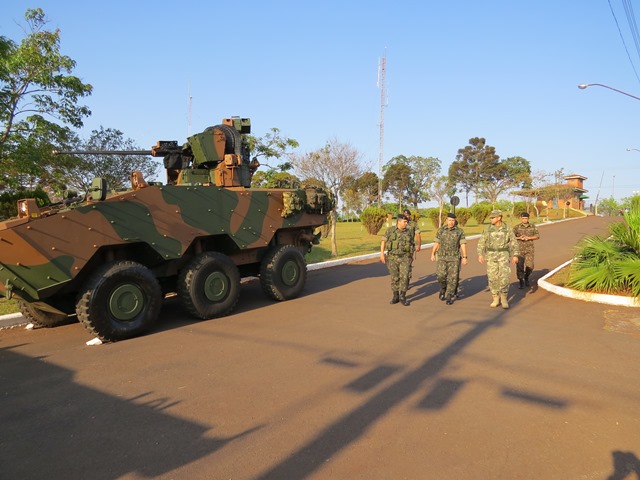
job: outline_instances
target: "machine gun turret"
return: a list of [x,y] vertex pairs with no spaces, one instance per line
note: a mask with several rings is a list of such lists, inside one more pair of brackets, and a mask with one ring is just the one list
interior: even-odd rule
[[223,119],[221,124],[209,127],[202,132],[190,136],[185,144],[180,146],[177,141],[159,141],[149,150],[97,150],[53,151],[57,155],[147,155],[155,157],[163,157],[167,176],[167,184],[176,185],[213,185],[225,187],[250,187],[252,175],[260,165],[257,159],[250,160],[250,152],[245,135],[250,133],[250,119],[233,117]]

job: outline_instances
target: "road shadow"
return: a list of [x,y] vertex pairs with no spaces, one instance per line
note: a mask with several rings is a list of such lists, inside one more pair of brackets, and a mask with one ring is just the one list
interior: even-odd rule
[[612,452],[612,457],[614,472],[606,480],[634,480],[632,479],[640,480],[640,461],[636,455],[632,452],[616,451]]
[[43,478],[111,480],[132,476],[154,478],[195,461],[260,428],[257,427],[230,437],[217,437],[209,432],[216,427],[197,423],[173,416],[166,411],[177,402],[151,391],[129,398],[120,398],[74,383],[72,371],[47,362],[46,358],[32,358],[6,348],[0,350],[0,384],[2,388],[0,399],[0,422],[2,426],[0,437],[1,478],[26,480]]
[[[412,369],[404,369],[397,365],[377,365],[344,386],[348,390],[358,392],[368,391],[391,378],[396,377],[391,383],[330,424],[314,438],[302,445],[282,461],[255,478],[259,480],[276,480],[294,478],[308,478],[343,450],[359,440],[380,420],[392,410],[421,390],[425,390],[424,394],[415,406],[417,410],[432,411],[446,408],[468,381],[461,379],[437,378],[463,350],[490,329],[503,327],[506,311],[497,310],[493,318],[483,321],[460,320],[469,325],[469,329],[433,355],[427,358],[419,365]],[[567,408],[570,402],[536,393],[510,389],[503,391],[504,398],[512,398],[518,401],[532,402],[544,408]],[[470,288],[475,292],[482,277],[478,277],[470,280]],[[426,283],[421,286],[425,291],[432,288],[432,284]]]

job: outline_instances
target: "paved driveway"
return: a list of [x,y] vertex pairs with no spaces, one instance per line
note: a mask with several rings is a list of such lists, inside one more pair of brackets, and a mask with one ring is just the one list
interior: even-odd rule
[[[579,302],[535,288],[525,291],[512,288],[510,310],[491,308],[483,267],[477,263],[474,240],[469,249],[470,264],[462,270],[462,298],[450,307],[439,301],[430,252],[421,252],[415,265],[410,307],[389,304],[389,280],[384,265],[370,261],[311,272],[303,297],[278,304],[265,299],[256,281],[243,286],[240,309],[228,318],[201,322],[192,321],[171,301],[163,308],[163,321],[150,335],[117,343],[91,347],[84,345],[91,338],[79,324],[32,331],[13,329],[0,331],[0,478],[15,479],[475,479],[610,479],[640,478],[640,359],[639,310]],[[583,235],[606,231],[607,218],[591,217],[543,227],[537,246],[536,276],[540,276],[570,258],[572,247]]]

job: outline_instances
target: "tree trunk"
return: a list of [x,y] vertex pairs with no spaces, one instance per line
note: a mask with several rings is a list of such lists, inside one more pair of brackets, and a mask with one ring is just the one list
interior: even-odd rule
[[330,217],[331,227],[331,238],[332,256],[338,256],[337,243],[336,231],[337,221],[337,216],[334,208],[331,213]]

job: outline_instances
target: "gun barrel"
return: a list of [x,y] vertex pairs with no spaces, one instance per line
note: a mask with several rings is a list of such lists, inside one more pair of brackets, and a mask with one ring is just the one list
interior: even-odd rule
[[54,150],[52,155],[147,155],[152,156],[152,150],[86,150],[64,151],[60,151]]

